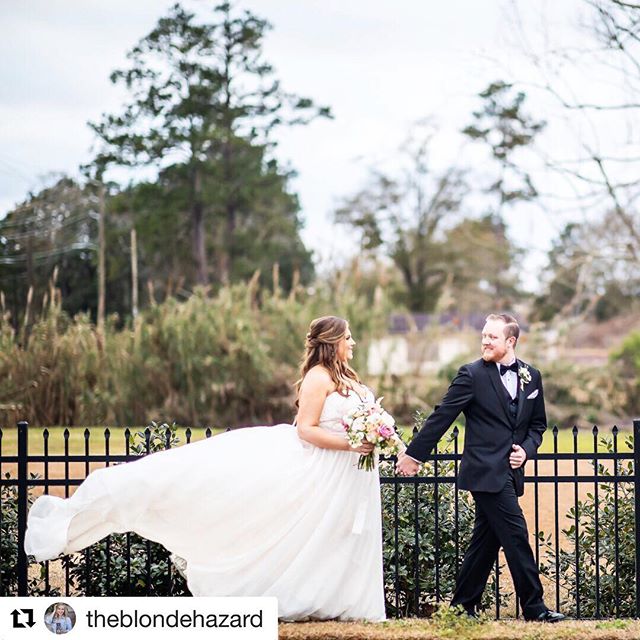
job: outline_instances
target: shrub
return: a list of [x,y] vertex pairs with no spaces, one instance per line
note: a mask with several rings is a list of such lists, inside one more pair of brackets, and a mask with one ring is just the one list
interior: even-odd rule
[[26,331],[15,332],[7,316],[0,316],[0,417],[5,423],[23,419],[33,425],[122,424],[146,424],[151,420],[172,418],[182,424],[228,426],[291,421],[294,412],[293,391],[308,324],[315,317],[331,313],[347,317],[361,348],[357,349],[355,364],[364,375],[367,341],[384,326],[387,310],[339,283],[307,292],[299,288],[288,296],[258,288],[255,281],[220,288],[214,295],[200,289],[183,302],[172,298],[145,310],[131,326],[120,328],[116,317],[109,318],[102,333],[91,322],[87,314],[71,319],[62,311],[59,297],[55,296],[40,318]]
[[[614,483],[599,483],[597,501],[594,493],[587,494],[587,498],[578,502],[577,507],[571,507],[565,516],[572,523],[561,531],[566,544],[562,544],[558,555],[559,575],[556,569],[556,553],[550,536],[540,531],[539,536],[544,553],[541,563],[541,573],[559,582],[563,611],[571,616],[578,616],[578,598],[580,604],[579,613],[582,618],[597,617],[632,617],[636,616],[635,603],[635,514],[633,478],[633,462],[629,461],[625,463],[618,463],[618,475],[630,477],[630,481],[618,483],[617,494],[618,499],[616,511],[616,489]],[[598,462],[597,469],[599,476],[611,476],[611,470]],[[608,452],[613,452],[613,438],[603,438],[601,442]],[[633,449],[633,436],[627,436],[625,447]],[[580,565],[576,566],[576,548]]]
[[620,383],[623,387],[625,392],[624,397],[624,403],[620,406],[631,415],[638,415],[640,412],[640,385],[639,381],[640,367],[640,330],[629,334],[623,342],[619,349],[612,354],[611,359],[619,373]]
[[[0,489],[0,503],[3,507],[0,511],[0,581],[1,595],[17,595],[17,552],[18,548],[17,531],[17,487],[3,485]],[[6,472],[5,478],[10,481],[11,475]]]
[[[16,596],[18,591],[18,486],[3,485],[0,490],[0,596]],[[39,575],[31,575],[28,581],[28,592],[32,595],[43,595],[45,590],[43,582],[44,571]],[[7,472],[4,479],[11,480],[11,474]],[[31,479],[36,479],[40,476],[35,474],[30,474]],[[28,498],[30,505],[33,499],[30,491]],[[57,591],[50,590],[50,595],[57,595]]]

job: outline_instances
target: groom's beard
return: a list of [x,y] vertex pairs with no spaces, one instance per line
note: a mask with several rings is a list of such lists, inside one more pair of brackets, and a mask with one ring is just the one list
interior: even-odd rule
[[481,346],[481,356],[484,361],[489,362],[498,362],[506,355],[507,351],[506,349],[495,346],[493,347],[489,347]]

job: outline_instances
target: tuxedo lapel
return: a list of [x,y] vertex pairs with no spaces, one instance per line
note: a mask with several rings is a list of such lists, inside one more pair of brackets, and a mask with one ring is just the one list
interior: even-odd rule
[[524,406],[527,396],[530,391],[531,380],[522,387],[521,386],[522,381],[519,374],[520,370],[524,365],[521,361],[517,360],[518,364],[518,404],[516,420],[516,426],[520,419]]
[[505,388],[501,380],[497,366],[492,362],[485,362],[485,369],[490,380],[497,397],[497,402],[504,414],[508,422],[510,420],[506,404],[505,393],[508,393]]

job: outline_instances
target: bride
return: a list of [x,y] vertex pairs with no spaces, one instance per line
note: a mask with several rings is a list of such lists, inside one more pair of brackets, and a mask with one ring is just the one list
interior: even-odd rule
[[294,426],[288,424],[241,429],[148,456],[136,461],[93,471],[68,500],[46,495],[36,499],[29,513],[24,550],[40,561],[79,551],[111,533],[134,532],[165,547],[186,562],[184,573],[193,596],[277,596],[280,618],[291,619],[384,620],[380,492],[378,472],[357,469],[359,454],[370,453],[373,445],[365,444],[352,450],[345,437],[341,418],[361,402],[374,402],[373,393],[361,384],[358,375],[349,365],[355,343],[346,320],[331,315],[313,320],[307,333],[300,380],[296,383],[298,412]]

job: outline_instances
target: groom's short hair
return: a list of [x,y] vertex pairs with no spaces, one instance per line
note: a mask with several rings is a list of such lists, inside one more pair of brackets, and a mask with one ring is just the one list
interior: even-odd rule
[[506,313],[502,313],[498,314],[490,314],[485,321],[498,320],[505,322],[504,332],[505,338],[515,337],[517,343],[520,333],[520,328],[518,322],[514,316]]

